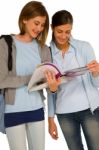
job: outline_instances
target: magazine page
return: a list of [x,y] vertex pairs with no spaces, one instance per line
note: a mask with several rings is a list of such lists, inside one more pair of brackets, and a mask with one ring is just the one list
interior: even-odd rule
[[44,72],[47,70],[52,71],[54,71],[56,75],[56,79],[57,78],[61,77],[61,84],[70,81],[70,79],[74,78],[74,77],[82,75],[88,72],[88,70],[86,66],[84,67],[77,68],[66,71],[63,73],[60,72],[59,68],[57,68],[57,66],[52,63],[48,63],[50,62],[46,63],[43,63],[38,66],[33,73],[33,74],[28,85],[28,90],[29,92],[43,89],[43,88],[47,88],[48,86],[48,84],[47,84]]

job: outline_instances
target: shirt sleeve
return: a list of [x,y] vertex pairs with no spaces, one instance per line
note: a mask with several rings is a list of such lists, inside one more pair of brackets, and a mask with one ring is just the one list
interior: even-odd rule
[[7,45],[4,40],[5,39],[1,39],[0,42],[0,89],[9,88],[17,88],[22,86],[26,84],[28,84],[28,83],[30,79],[31,75],[23,76],[18,76],[11,71],[8,70],[8,54]]
[[[96,57],[93,49],[90,43],[86,42],[84,46],[86,47],[84,47],[85,49],[86,60],[87,64],[94,60],[96,60]],[[90,72],[90,74],[91,80],[94,86],[98,87],[99,85],[99,76],[95,77],[94,78]]]
[[85,56],[84,57],[86,58],[86,62],[87,64],[94,60],[96,60],[95,54],[93,48],[90,43],[86,42],[83,44],[84,54]]
[[48,116],[50,117],[54,117],[55,113],[55,111],[56,107],[55,109],[56,103],[56,99],[57,93],[51,93],[47,88],[47,93],[48,107]]

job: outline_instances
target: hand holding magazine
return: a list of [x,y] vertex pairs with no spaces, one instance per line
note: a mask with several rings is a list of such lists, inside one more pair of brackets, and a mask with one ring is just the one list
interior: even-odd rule
[[43,88],[47,88],[48,86],[47,81],[46,83],[45,72],[46,70],[53,71],[54,71],[55,75],[56,73],[56,78],[62,77],[61,78],[61,84],[64,83],[68,82],[70,79],[75,77],[78,76],[82,75],[88,72],[88,68],[86,66],[84,67],[77,68],[70,70],[66,71],[63,73],[61,73],[59,69],[52,63],[43,63],[37,67],[34,72],[29,82],[28,87],[28,91],[30,92],[43,89]]

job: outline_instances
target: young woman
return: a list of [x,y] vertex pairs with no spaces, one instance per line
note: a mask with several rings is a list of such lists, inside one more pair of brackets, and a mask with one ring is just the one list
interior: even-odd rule
[[8,71],[8,48],[6,43],[3,37],[0,41],[0,87],[1,89],[5,88],[5,115],[4,119],[6,131],[6,134],[8,139],[10,150],[27,150],[26,142],[26,138],[27,138],[28,144],[28,149],[31,150],[44,150],[45,135],[44,126],[44,111],[43,96],[38,91],[36,92],[28,93],[27,89],[27,85],[33,72],[33,71],[37,65],[41,63],[41,59],[39,54],[39,50],[42,49],[46,48],[46,52],[49,48],[45,47],[45,43],[48,32],[49,25],[49,21],[48,14],[45,8],[41,2],[31,1],[24,6],[20,14],[19,19],[19,25],[20,33],[16,35],[12,35],[13,40],[12,49],[12,62],[13,64],[12,71]]
[[[82,145],[81,128],[81,126],[85,137],[85,139],[87,144],[88,150],[98,150],[99,148],[99,93],[98,89],[99,83],[99,63],[96,61],[95,56],[93,50],[91,46],[88,42],[77,40],[72,38],[71,33],[71,32],[73,25],[73,18],[70,12],[69,12],[65,10],[62,10],[55,13],[52,18],[52,39],[50,47],[52,52],[53,62],[60,70],[62,72],[66,71],[67,70],[85,66],[89,69],[89,72],[83,75],[72,78],[72,80],[68,81],[68,83],[61,84],[58,89],[56,93],[53,93],[49,92],[48,97],[49,101],[48,99],[49,105],[48,103],[49,111],[49,120],[48,118],[49,126],[49,132],[52,137],[52,138],[57,139],[58,137],[57,127],[54,120],[54,116],[56,113],[61,128],[69,149],[70,150],[84,150],[83,143]],[[46,76],[49,84],[50,90],[54,92],[57,88],[57,83],[55,88],[55,77],[53,81],[53,79],[51,74],[46,72]],[[54,88],[53,90],[53,86],[54,84]]]

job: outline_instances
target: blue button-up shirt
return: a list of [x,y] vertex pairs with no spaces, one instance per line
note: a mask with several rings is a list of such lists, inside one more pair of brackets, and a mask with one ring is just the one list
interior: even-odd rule
[[[49,116],[53,116],[56,113],[62,114],[63,113],[68,113],[75,112],[87,109],[88,108],[90,108],[92,111],[99,106],[99,93],[97,87],[99,84],[99,77],[94,78],[90,73],[87,73],[87,74],[77,77],[73,79],[67,83],[60,85],[57,94],[57,98],[53,100],[53,97],[51,93],[48,94],[48,106]],[[51,43],[51,47],[53,59],[53,63],[56,64],[59,69],[63,72],[67,70],[75,68],[84,66],[93,60],[95,60],[95,56],[92,48],[89,43],[83,41],[79,41],[74,39],[71,39],[70,42],[70,46],[68,51],[63,58],[61,52],[55,45],[52,41]]]

